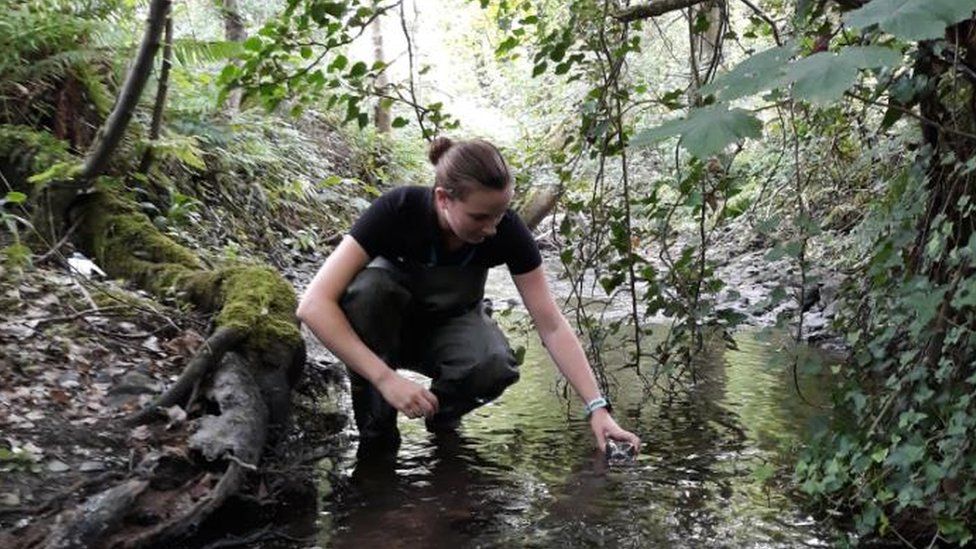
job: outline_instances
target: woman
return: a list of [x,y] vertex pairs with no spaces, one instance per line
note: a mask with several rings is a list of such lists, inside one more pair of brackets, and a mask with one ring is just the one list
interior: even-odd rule
[[[459,141],[439,138],[430,144],[429,157],[435,168],[435,188],[399,187],[379,197],[364,213],[314,277],[299,306],[297,316],[350,369],[354,412],[362,443],[385,441],[399,443],[395,413],[400,412],[411,418],[424,417],[430,432],[454,430],[464,414],[500,395],[506,387],[518,379],[517,361],[503,334],[484,310],[483,295],[488,268],[505,263],[543,342],[557,366],[586,405],[586,412],[598,447],[603,451],[607,438],[626,441],[639,448],[639,438],[617,426],[600,391],[578,340],[554,301],[544,276],[540,253],[529,230],[509,207],[513,196],[514,180],[498,149],[484,140]],[[430,390],[396,373],[397,366],[416,370],[432,378]]]

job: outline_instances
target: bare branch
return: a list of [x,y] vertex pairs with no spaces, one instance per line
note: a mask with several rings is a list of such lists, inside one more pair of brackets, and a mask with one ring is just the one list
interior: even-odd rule
[[629,22],[646,19],[658,16],[674,11],[690,7],[704,2],[708,0],[654,0],[647,4],[630,7],[620,11],[612,16],[620,22]]

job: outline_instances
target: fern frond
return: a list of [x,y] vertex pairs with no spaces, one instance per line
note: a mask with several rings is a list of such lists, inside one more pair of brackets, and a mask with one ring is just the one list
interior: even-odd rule
[[173,41],[173,49],[174,57],[180,64],[185,66],[229,60],[244,52],[241,43],[230,41],[203,41],[187,38],[180,38]]

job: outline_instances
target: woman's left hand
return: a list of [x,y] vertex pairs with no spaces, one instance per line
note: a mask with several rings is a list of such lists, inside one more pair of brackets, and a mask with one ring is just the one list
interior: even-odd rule
[[635,454],[639,453],[641,441],[636,435],[621,428],[605,408],[599,408],[592,413],[589,420],[590,426],[595,436],[597,445],[601,451],[605,451],[607,439],[629,442],[635,449]]

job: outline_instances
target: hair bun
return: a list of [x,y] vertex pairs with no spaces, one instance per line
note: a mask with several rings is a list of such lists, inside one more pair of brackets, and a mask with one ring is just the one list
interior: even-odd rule
[[453,146],[454,142],[450,139],[446,137],[437,137],[430,143],[428,151],[428,157],[432,164],[436,165],[445,152]]

